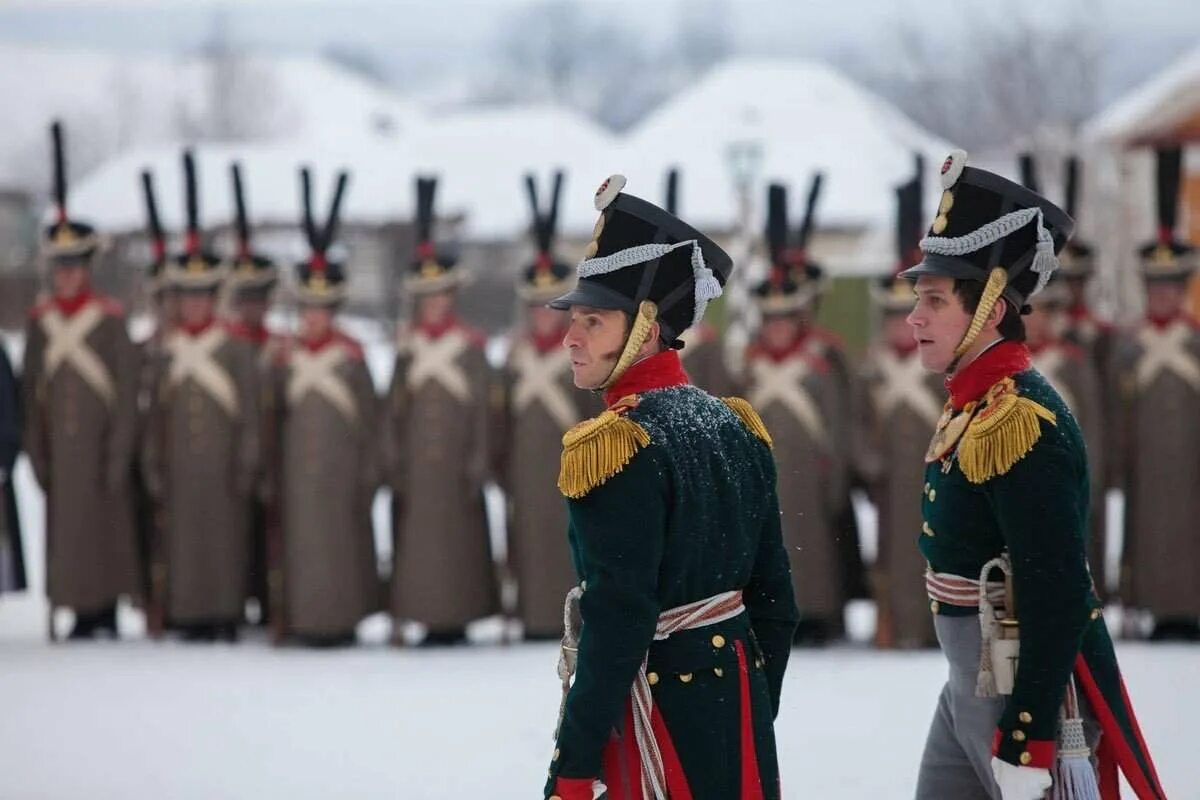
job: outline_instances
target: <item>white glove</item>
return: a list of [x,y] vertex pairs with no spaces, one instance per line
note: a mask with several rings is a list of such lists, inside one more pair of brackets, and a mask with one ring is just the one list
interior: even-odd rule
[[1051,772],[1046,769],[1020,766],[1016,766],[994,757],[991,761],[991,769],[996,782],[1001,791],[1002,800],[1041,800],[1052,784]]

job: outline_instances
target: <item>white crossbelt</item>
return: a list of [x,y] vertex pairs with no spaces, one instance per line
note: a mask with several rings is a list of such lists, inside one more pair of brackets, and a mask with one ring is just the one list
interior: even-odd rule
[[928,374],[917,357],[902,358],[889,351],[883,351],[876,362],[882,377],[875,397],[876,405],[881,416],[889,415],[897,406],[906,405],[932,428],[936,425],[941,415],[943,403],[934,396],[928,385]]
[[358,420],[357,404],[350,389],[337,373],[337,368],[347,360],[345,350],[340,345],[333,345],[315,353],[302,349],[295,350],[290,357],[291,373],[287,387],[288,405],[295,406],[311,392],[327,401],[353,426]]
[[825,432],[821,423],[821,414],[810,393],[802,386],[802,382],[812,372],[808,363],[805,359],[796,358],[777,365],[762,359],[751,363],[752,383],[749,401],[754,408],[763,409],[773,402],[779,402],[792,413],[818,445],[824,448],[827,444]]
[[232,419],[239,415],[239,403],[234,381],[225,368],[214,359],[214,354],[227,338],[226,332],[218,327],[213,327],[198,336],[192,337],[180,332],[173,333],[166,344],[171,357],[168,375],[168,384],[174,388],[190,378],[216,402]]
[[1185,381],[1196,391],[1200,391],[1200,365],[1186,347],[1194,331],[1185,323],[1177,322],[1160,331],[1151,325],[1144,326],[1138,331],[1137,338],[1145,351],[1137,364],[1137,386],[1143,390],[1164,370],[1173,373]]
[[56,308],[52,308],[40,317],[40,324],[47,338],[42,380],[44,385],[49,382],[63,364],[70,364],[105,403],[111,407],[115,401],[115,385],[110,371],[96,353],[86,342],[87,337],[97,328],[104,318],[104,310],[98,302],[91,301],[68,319]]
[[470,401],[470,384],[464,371],[457,361],[470,344],[464,332],[453,330],[436,339],[431,338],[418,331],[402,343],[402,347],[411,353],[412,359],[405,382],[410,390],[418,390],[431,380],[439,384],[457,400],[462,403]]
[[[642,796],[644,800],[666,800],[666,781],[662,756],[652,730],[653,697],[647,674],[648,652],[643,658],[631,690],[634,735],[640,755]],[[667,639],[674,633],[709,626],[737,617],[745,611],[741,590],[732,590],[664,611],[659,616],[654,637],[655,642]],[[561,723],[571,678],[574,674],[581,629],[579,609],[584,587],[576,587],[567,594],[564,612],[565,629],[557,672],[563,684],[563,704],[558,718]]]
[[513,404],[516,411],[521,412],[533,402],[539,402],[564,432],[579,422],[577,409],[565,391],[560,381],[561,376],[570,368],[570,356],[564,349],[558,348],[543,356],[538,354],[533,347],[522,342],[514,351],[512,364],[517,378],[513,393]]

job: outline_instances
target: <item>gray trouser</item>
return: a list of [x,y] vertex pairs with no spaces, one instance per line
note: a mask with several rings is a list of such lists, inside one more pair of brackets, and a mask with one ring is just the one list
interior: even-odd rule
[[949,677],[940,695],[927,738],[918,776],[915,800],[1000,800],[1000,794],[992,775],[990,765],[993,734],[1006,702],[1004,697],[975,697],[981,641],[978,616],[954,617],[939,615],[935,618],[935,629],[940,646],[949,663]]
[[[918,776],[915,800],[1002,800],[991,772],[991,746],[995,729],[1007,701],[1005,697],[976,697],[975,693],[981,648],[981,634],[978,616],[954,617],[938,615],[935,619],[935,629],[940,646],[949,664],[949,676],[940,696],[927,738]],[[1100,738],[1099,725],[1081,693],[1078,699],[1086,741],[1094,754]]]

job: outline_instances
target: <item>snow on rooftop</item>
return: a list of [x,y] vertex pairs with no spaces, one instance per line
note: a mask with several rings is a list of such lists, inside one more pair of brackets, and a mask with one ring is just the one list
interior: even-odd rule
[[1164,70],[1126,94],[1095,117],[1084,128],[1084,139],[1093,145],[1107,145],[1135,144],[1169,132],[1173,127],[1200,113],[1200,47],[1197,47]]
[[[259,222],[291,223],[297,216],[296,167],[312,163],[319,177],[345,166],[353,175],[343,217],[349,222],[378,222],[411,217],[414,176],[422,172],[439,175],[438,210],[464,216],[463,235],[475,239],[506,239],[523,234],[529,222],[522,177],[532,171],[545,191],[555,167],[567,172],[560,221],[564,234],[583,237],[593,228],[593,188],[615,171],[629,177],[628,192],[661,203],[665,173],[674,165],[682,170],[680,210],[689,221],[708,232],[730,231],[737,215],[729,148],[737,142],[755,141],[761,153],[755,202],[769,179],[791,185],[796,218],[813,171],[826,173],[817,226],[851,229],[859,242],[834,271],[876,271],[893,260],[894,187],[910,177],[914,151],[925,155],[931,176],[950,147],[830,67],[809,61],[748,59],[727,62],[653,112],[629,134],[619,139],[572,109],[542,104],[484,107],[428,115],[388,91],[315,59],[263,59],[278,72],[277,95],[295,97],[294,122],[268,142],[199,146],[202,204],[208,225],[229,219],[228,160],[239,157],[245,169],[253,218]],[[157,173],[167,226],[179,225],[178,151],[183,138],[164,134],[154,145],[135,145],[74,184],[71,213],[113,231],[139,229],[144,223],[137,173],[148,166]],[[936,180],[928,180],[930,208],[936,201]],[[390,114],[404,122],[396,127],[379,122]],[[193,79],[202,83],[205,73],[195,70]]]
[[681,167],[680,208],[695,225],[727,227],[736,215],[730,148],[744,142],[756,142],[762,154],[758,172],[759,182],[779,181],[792,187],[791,208],[801,208],[813,172],[820,170],[826,174],[816,220],[822,225],[894,229],[894,187],[911,177],[913,152],[924,154],[931,173],[951,148],[901,114],[895,108],[826,65],[804,60],[743,59],[727,62],[651,114],[631,132],[625,147],[625,168],[631,187],[649,182],[661,194],[662,176],[671,165]]
[[[0,183],[22,180],[30,174],[28,159],[35,159],[35,175],[49,170],[48,124],[59,117],[66,122],[69,153],[95,156],[136,147],[173,142],[186,135],[187,128],[207,116],[214,85],[212,63],[197,56],[130,55],[99,51],[0,44],[0,107],[21,109],[21,113],[6,116],[4,141],[0,142]],[[222,85],[223,96],[238,109],[253,107],[257,115],[250,124],[257,137],[284,140],[298,137],[309,144],[335,144],[347,141],[389,141],[425,123],[425,113],[392,91],[320,57],[251,55],[229,61]],[[87,137],[71,133],[86,125]]]
[[[335,173],[340,169],[350,170],[351,178],[343,204],[343,220],[375,222],[412,216],[411,164],[401,149],[377,144],[342,148],[288,142],[268,144],[199,144],[195,148],[201,221],[204,226],[222,225],[232,219],[234,212],[230,165],[236,159],[241,165],[249,215],[255,224],[297,224],[300,217],[299,167],[310,166],[314,175],[313,200],[318,216],[323,216],[332,195]],[[181,146],[171,146],[132,151],[108,162],[75,186],[68,201],[72,215],[110,231],[141,230],[145,219],[140,173],[147,168],[153,174],[161,221],[166,229],[178,231],[183,224],[184,210]]]
[[[593,188],[614,169],[614,142],[602,129],[570,110],[545,106],[469,110],[446,115],[395,142],[311,143],[297,139],[268,143],[196,146],[202,213],[206,224],[222,223],[233,215],[228,163],[235,159],[242,163],[251,218],[257,223],[290,223],[298,219],[298,167],[308,163],[317,175],[315,202],[321,209],[337,168],[349,169],[352,178],[344,203],[343,219],[349,222],[375,223],[412,217],[415,178],[419,173],[439,176],[437,203],[439,212],[465,215],[465,233],[474,238],[507,238],[520,233],[530,222],[522,176],[529,170],[537,176],[543,198],[548,197],[551,170],[562,167],[567,173],[560,216],[564,230],[585,233],[594,226]],[[145,224],[139,174],[144,168],[154,171],[164,225],[177,229],[183,215],[180,145],[132,151],[108,162],[75,185],[69,200],[72,214],[111,231],[138,229]]]
[[465,210],[467,230],[476,237],[509,237],[528,227],[529,215],[524,186],[524,174],[532,171],[538,183],[540,202],[548,202],[552,170],[562,168],[565,172],[559,222],[565,233],[586,234],[592,230],[597,215],[593,205],[594,190],[608,175],[621,169],[614,137],[575,111],[546,104],[462,111],[444,116],[416,134],[410,142],[412,157],[421,168],[441,175],[438,204]]

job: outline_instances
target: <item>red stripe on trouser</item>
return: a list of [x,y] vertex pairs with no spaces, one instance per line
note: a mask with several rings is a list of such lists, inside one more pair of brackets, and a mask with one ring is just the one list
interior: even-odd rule
[[1099,787],[1102,800],[1120,800],[1120,790],[1118,778],[1118,766],[1107,736],[1102,735],[1096,752]]
[[749,681],[749,673],[743,643],[736,640],[735,646],[739,664],[741,766],[741,800],[762,800],[763,795],[755,748]]
[[[1108,742],[1109,751],[1114,755],[1128,783],[1140,800],[1158,800],[1166,797],[1155,774],[1148,775],[1142,770],[1100,689],[1082,655],[1077,655],[1075,667],[1076,676],[1083,687],[1089,703],[1101,727],[1104,737]],[[1149,753],[1140,737],[1140,732],[1132,708],[1124,694],[1122,680],[1122,692],[1126,713],[1148,764],[1152,764]]]

